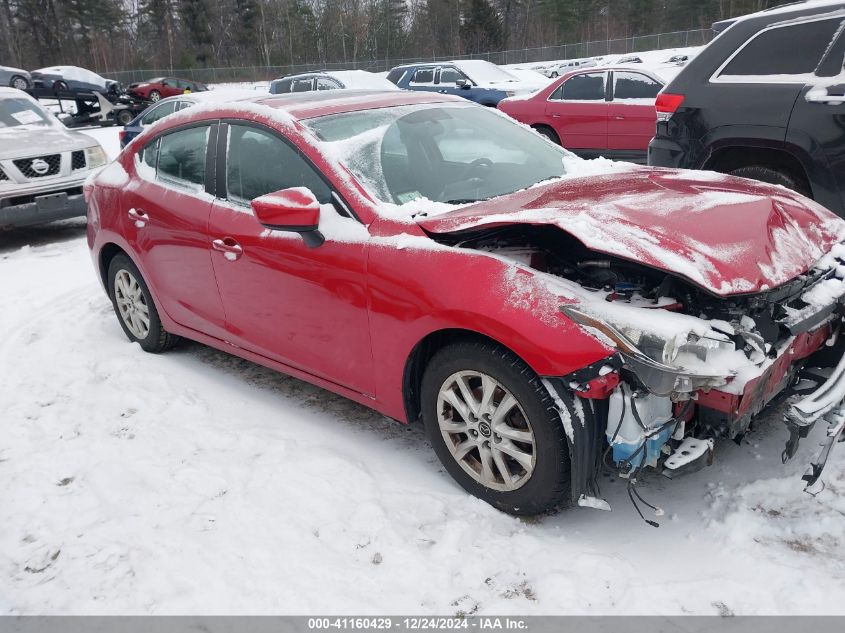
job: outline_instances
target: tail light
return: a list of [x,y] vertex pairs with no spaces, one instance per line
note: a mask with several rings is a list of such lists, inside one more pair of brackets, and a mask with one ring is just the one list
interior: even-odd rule
[[655,104],[657,116],[657,121],[668,121],[681,105],[685,99],[684,95],[668,93],[658,93]]

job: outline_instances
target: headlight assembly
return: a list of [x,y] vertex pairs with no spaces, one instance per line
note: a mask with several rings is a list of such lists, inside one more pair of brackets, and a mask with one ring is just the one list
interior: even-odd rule
[[[693,392],[698,390],[724,385],[734,375],[733,371],[712,369],[701,364],[707,362],[709,354],[734,350],[734,343],[716,332],[700,337],[691,333],[680,344],[675,337],[663,337],[625,325],[616,325],[571,306],[561,306],[561,311],[578,324],[595,330],[612,341],[621,354],[626,364],[653,394],[668,396]],[[689,361],[693,367],[679,365]]]
[[100,145],[90,147],[84,149],[85,152],[86,164],[89,169],[98,167],[104,165],[109,161],[103,149]]

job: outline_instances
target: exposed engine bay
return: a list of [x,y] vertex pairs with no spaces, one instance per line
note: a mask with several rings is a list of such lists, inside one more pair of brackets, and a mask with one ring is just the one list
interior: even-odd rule
[[[845,245],[838,245],[809,271],[780,286],[751,294],[718,296],[673,273],[647,267],[633,261],[591,251],[569,234],[552,226],[511,225],[474,232],[436,236],[438,241],[486,252],[546,275],[551,287],[560,282],[561,296],[575,296],[575,300],[561,301],[560,311],[617,352],[604,361],[565,377],[544,379],[562,411],[573,448],[573,461],[580,457],[586,468],[610,466],[631,479],[645,466],[659,469],[670,478],[711,463],[715,439],[728,438],[738,442],[748,430],[755,415],[776,398],[827,384],[840,398],[829,397],[808,416],[791,408],[786,421],[792,435],[783,454],[784,462],[794,455],[798,441],[820,417],[827,419],[837,439],[843,436],[842,422],[833,423],[845,393],[845,372],[839,338],[845,287]],[[574,477],[573,491],[585,506],[600,502],[592,476]],[[816,463],[805,478],[808,488],[816,483],[822,469]],[[831,367],[840,365],[843,378],[831,386]],[[588,416],[601,433],[586,431]]]

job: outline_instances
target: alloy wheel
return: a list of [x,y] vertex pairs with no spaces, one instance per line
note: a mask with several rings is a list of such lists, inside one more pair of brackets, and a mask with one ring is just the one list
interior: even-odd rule
[[461,371],[453,374],[445,380],[438,393],[437,406],[438,424],[443,438],[453,458],[475,481],[488,488],[500,491],[511,491],[520,488],[531,478],[536,462],[535,436],[527,417],[513,394],[492,376],[476,371]]
[[28,83],[23,77],[17,76],[13,78],[11,87],[21,90],[26,90],[28,87]]
[[137,280],[128,270],[121,269],[115,277],[114,295],[121,318],[127,328],[137,339],[142,340],[146,338],[150,330],[150,316],[146,298]]

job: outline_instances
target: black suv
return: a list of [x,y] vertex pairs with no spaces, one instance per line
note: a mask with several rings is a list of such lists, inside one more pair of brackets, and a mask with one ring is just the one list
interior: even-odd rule
[[656,135],[649,145],[648,158],[649,165],[712,170],[783,185],[807,195],[840,215],[845,217],[845,75],[842,68],[845,55],[845,2],[820,1],[791,4],[713,26],[724,30],[658,95]]

